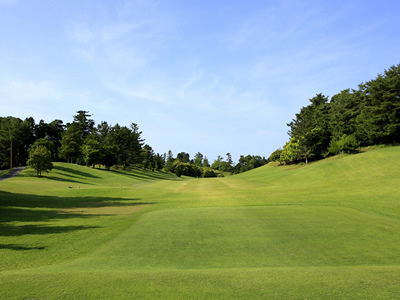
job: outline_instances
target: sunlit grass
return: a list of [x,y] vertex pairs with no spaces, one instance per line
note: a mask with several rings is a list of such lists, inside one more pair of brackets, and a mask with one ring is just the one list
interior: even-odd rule
[[400,188],[399,147],[390,147],[350,156],[339,156],[305,166],[276,167],[272,164],[243,174],[222,178],[198,179],[179,179],[174,175],[160,172],[116,170],[111,172],[68,164],[56,164],[54,170],[43,178],[36,178],[32,170],[24,170],[19,176],[0,183],[1,222],[0,227],[0,298],[90,298],[94,299],[169,298],[308,298],[312,299],[331,298],[370,298],[379,299],[396,298],[400,292]]

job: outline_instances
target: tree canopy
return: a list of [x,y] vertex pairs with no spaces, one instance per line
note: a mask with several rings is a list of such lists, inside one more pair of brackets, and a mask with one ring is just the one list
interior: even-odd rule
[[330,154],[345,153],[355,153],[360,146],[366,146],[378,144],[400,143],[400,64],[391,67],[382,74],[378,74],[376,78],[365,83],[359,85],[357,90],[351,89],[346,89],[335,95],[329,101],[329,97],[319,94],[310,99],[310,105],[301,108],[299,113],[295,114],[295,118],[288,124],[290,141],[285,145],[278,157],[276,151],[270,156],[271,160],[278,160],[283,163],[303,161],[307,163],[309,159],[319,159]]

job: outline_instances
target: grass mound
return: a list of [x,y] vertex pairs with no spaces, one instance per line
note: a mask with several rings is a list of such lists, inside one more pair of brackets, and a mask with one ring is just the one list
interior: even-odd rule
[[27,169],[16,177],[0,183],[0,298],[101,298],[105,299],[158,298],[314,298],[365,298],[384,299],[397,297],[400,292],[400,244],[398,233],[400,229],[399,168],[400,147],[389,147],[349,156],[341,156],[299,167],[292,166],[280,167],[268,165],[243,174],[222,178],[196,179],[179,179],[175,175],[140,170],[130,171],[117,170],[110,172],[73,165],[58,163],[46,178],[36,178],[32,170]]

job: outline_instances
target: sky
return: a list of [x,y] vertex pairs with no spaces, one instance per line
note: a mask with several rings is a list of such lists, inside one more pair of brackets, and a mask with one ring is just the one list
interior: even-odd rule
[[289,139],[287,125],[303,107],[309,104],[309,99],[320,93],[330,97],[347,88],[357,88],[359,84],[371,80],[392,66],[400,63],[400,1],[392,0],[368,1],[284,0],[280,1],[238,0],[92,0],[0,0],[0,117],[12,116],[22,118],[33,117],[38,124],[41,119],[48,123],[57,119],[70,123],[78,110],[87,110],[97,125],[102,121],[129,127],[131,123],[137,123],[146,142],[160,155],[171,150],[175,157],[178,152],[188,152],[191,158],[199,151],[212,162],[219,155],[226,159],[226,153],[230,153],[236,163],[241,155],[258,155],[268,157],[275,150],[282,147]]

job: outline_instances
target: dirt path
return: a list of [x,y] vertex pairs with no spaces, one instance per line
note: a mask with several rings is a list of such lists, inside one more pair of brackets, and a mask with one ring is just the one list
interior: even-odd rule
[[0,177],[0,181],[5,180],[11,178],[15,176],[24,169],[27,167],[18,167],[20,168],[15,168],[9,171],[7,174]]

